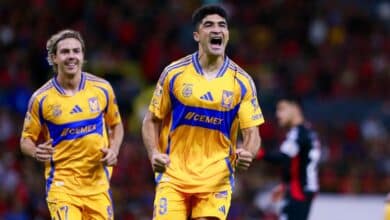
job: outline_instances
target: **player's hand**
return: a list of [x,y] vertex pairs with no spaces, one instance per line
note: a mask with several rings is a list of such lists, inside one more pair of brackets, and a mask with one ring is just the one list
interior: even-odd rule
[[52,139],[50,139],[45,142],[37,145],[35,150],[34,157],[37,160],[43,162],[49,161],[54,153],[54,149],[52,146]]
[[238,148],[236,152],[237,156],[236,163],[236,168],[239,170],[247,170],[250,166],[252,162],[253,158],[253,157],[252,153],[242,148]]
[[152,154],[151,159],[152,169],[153,167],[154,172],[161,172],[159,173],[165,172],[166,168],[170,161],[169,156],[166,154],[161,153],[157,152]]
[[99,161],[101,162],[105,165],[108,166],[112,166],[116,165],[118,160],[117,157],[118,156],[116,152],[114,152],[114,150],[110,148],[102,148],[101,150],[103,154],[103,158]]

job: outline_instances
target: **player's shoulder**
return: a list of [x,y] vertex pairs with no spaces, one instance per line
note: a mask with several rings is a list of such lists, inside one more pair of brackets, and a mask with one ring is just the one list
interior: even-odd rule
[[160,77],[159,82],[161,84],[168,78],[170,78],[177,74],[179,72],[181,72],[192,63],[192,54],[186,56],[176,60],[172,62],[164,68],[164,69]]
[[50,79],[39,88],[36,90],[35,91],[31,97],[31,99],[41,99],[43,97],[47,96],[51,91],[54,87],[53,79]]
[[102,87],[107,88],[111,87],[111,84],[105,79],[101,77],[95,75],[91,73],[85,72],[83,72],[83,76],[85,77],[86,84],[87,83],[94,86]]
[[240,79],[249,81],[253,81],[252,77],[241,67],[238,64],[231,60],[229,60],[229,69],[231,69],[236,75],[236,77]]

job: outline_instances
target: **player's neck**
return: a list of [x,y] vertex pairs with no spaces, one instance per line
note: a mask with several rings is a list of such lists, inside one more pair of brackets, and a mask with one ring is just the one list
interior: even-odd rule
[[292,118],[291,125],[291,127],[295,127],[299,125],[303,124],[305,119],[304,118],[302,115],[297,115],[297,116]]
[[67,74],[57,74],[56,79],[59,84],[65,92],[65,94],[69,95],[73,95],[79,90],[79,86],[81,79],[81,73],[77,74],[73,74],[75,75]]
[[216,77],[218,73],[218,72],[223,64],[224,60],[224,56],[217,56],[209,55],[200,52],[199,55],[199,62],[202,68],[204,74],[207,79],[212,79]]

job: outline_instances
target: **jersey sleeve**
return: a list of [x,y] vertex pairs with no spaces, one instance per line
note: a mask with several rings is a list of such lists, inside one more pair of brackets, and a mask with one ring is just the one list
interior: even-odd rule
[[246,87],[247,90],[241,102],[238,114],[239,119],[241,128],[247,128],[257,126],[263,123],[264,123],[264,119],[261,108],[260,108],[257,97],[256,92],[256,88],[252,80],[249,77],[247,86]]
[[30,138],[34,141],[37,141],[40,133],[41,131],[41,124],[39,116],[39,102],[37,98],[33,95],[30,99],[28,106],[28,109],[25,116],[23,128],[21,137],[26,138]]
[[170,100],[169,91],[169,87],[168,76],[167,78],[168,73],[164,71],[161,75],[159,80],[157,84],[151,100],[151,102],[149,106],[149,109],[157,118],[162,119],[170,110],[171,105]]
[[108,97],[107,110],[105,114],[105,118],[106,122],[109,126],[112,126],[116,124],[121,123],[121,118],[117,102],[116,97],[111,85],[109,85],[108,88]]

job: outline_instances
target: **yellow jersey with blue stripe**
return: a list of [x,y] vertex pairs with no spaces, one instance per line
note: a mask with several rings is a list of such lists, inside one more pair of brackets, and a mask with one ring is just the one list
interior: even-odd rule
[[53,191],[63,192],[75,195],[90,195],[103,192],[109,190],[109,181],[112,171],[112,167],[106,167],[99,161],[103,155],[100,149],[105,147],[109,147],[109,143],[107,131],[107,126],[111,126],[121,122],[121,119],[113,90],[111,86],[107,81],[88,73],[82,73],[78,92],[72,96],[66,95],[64,91],[58,83],[55,76],[33,94],[30,100],[24,123],[24,127],[22,133],[22,137],[31,139],[36,142],[41,136],[44,140],[53,139],[52,146],[56,149],[50,161],[45,164],[46,192]]
[[156,173],[155,180],[160,184],[169,184],[181,191],[190,193],[203,192],[212,192],[232,188],[234,184],[234,169],[233,162],[235,158],[236,145],[238,129],[257,126],[265,122],[258,101],[255,86],[251,77],[241,68],[226,56],[216,78],[209,80],[205,78],[196,52],[168,65],[161,75],[150,104],[149,109],[154,115],[162,120],[162,127],[159,142],[160,151],[169,155],[170,162],[165,173]]

